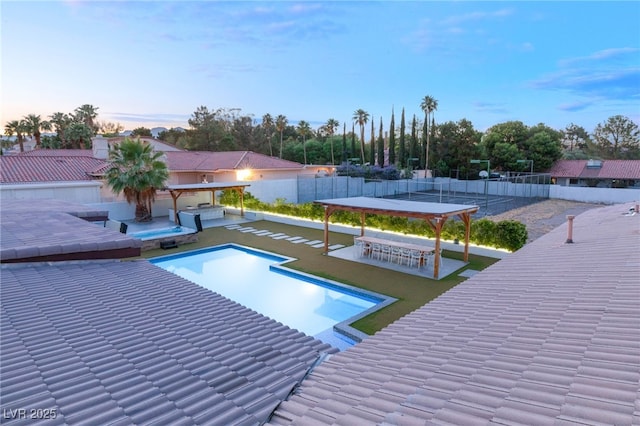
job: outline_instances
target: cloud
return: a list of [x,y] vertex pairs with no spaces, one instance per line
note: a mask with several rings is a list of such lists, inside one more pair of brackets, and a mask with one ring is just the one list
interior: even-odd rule
[[442,26],[448,27],[449,26],[458,26],[461,24],[465,24],[472,21],[479,21],[492,20],[498,18],[503,18],[509,16],[513,14],[513,9],[499,9],[499,10],[488,12],[473,12],[461,15],[456,15],[446,18],[441,21]]
[[563,91],[573,95],[591,99],[597,98],[602,100],[617,101],[628,101],[637,100],[640,95],[640,68],[637,64],[640,49],[634,48],[618,48],[598,51],[586,57],[569,58],[560,62],[558,70],[531,82],[532,88],[554,91]]
[[126,112],[105,112],[104,115],[107,116],[112,120],[128,122],[145,123],[186,123],[190,117],[190,115],[182,114],[151,113],[149,114],[138,114]]
[[508,111],[504,104],[498,103],[493,103],[487,102],[479,101],[473,103],[474,109],[479,112],[487,112],[491,113],[500,114],[508,113]]
[[593,102],[589,101],[584,101],[586,102],[578,102],[562,104],[558,106],[558,109],[569,112],[575,112],[584,110],[593,105]]

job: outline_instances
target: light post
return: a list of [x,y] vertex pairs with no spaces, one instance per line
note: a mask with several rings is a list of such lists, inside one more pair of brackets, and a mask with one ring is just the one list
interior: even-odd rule
[[527,160],[517,160],[517,163],[530,163],[530,175],[533,175],[533,160],[525,159]]
[[529,185],[530,191],[530,197],[532,193],[532,186],[533,166],[533,160],[527,159],[523,160],[517,160],[517,163],[523,164],[524,163],[530,163],[530,176],[529,181],[530,179]]
[[487,175],[485,178],[485,216],[487,216],[488,212],[488,182],[490,175],[490,160],[485,160],[473,159],[469,161],[472,164],[480,164],[484,162],[488,163],[487,164]]

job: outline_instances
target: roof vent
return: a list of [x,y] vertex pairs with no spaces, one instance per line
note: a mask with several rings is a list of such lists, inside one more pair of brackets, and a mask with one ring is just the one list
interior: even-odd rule
[[597,160],[589,159],[587,163],[587,168],[601,168],[602,166],[602,162],[601,160]]

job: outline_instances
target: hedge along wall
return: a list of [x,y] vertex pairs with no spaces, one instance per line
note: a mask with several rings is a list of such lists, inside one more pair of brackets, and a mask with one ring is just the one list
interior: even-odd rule
[[[508,220],[496,222],[484,218],[471,221],[471,231],[470,242],[478,245],[515,251],[522,247],[526,244],[528,237],[526,226],[518,221]],[[264,203],[252,196],[249,192],[244,192],[244,205],[245,209],[286,215],[322,221],[324,220],[324,210],[322,206],[313,203],[293,204],[280,199],[272,203]],[[366,214],[365,219],[365,226],[379,229],[385,231],[391,231],[409,235],[424,236],[431,238],[435,238],[435,233],[426,221],[392,216]],[[465,226],[460,220],[449,219],[445,223],[441,233],[441,238],[448,240],[464,240]],[[360,214],[339,210],[332,214],[331,223],[360,226]],[[240,205],[238,194],[234,191],[223,191],[220,200],[221,204],[237,207]]]

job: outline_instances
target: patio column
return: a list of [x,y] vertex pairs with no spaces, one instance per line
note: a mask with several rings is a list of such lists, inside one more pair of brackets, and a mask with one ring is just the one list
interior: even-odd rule
[[441,255],[440,253],[441,237],[441,231],[445,221],[446,221],[446,218],[435,217],[436,222],[435,226],[436,240],[435,248],[434,269],[434,279],[438,279],[439,275],[439,271]]
[[360,236],[364,236],[365,222],[365,216],[366,214],[363,210],[360,215],[361,217],[361,229]]
[[178,215],[177,204],[177,200],[182,193],[182,191],[178,191],[174,192],[173,190],[169,190],[169,192],[172,197],[173,202],[174,218],[174,222],[177,226],[178,222]]

